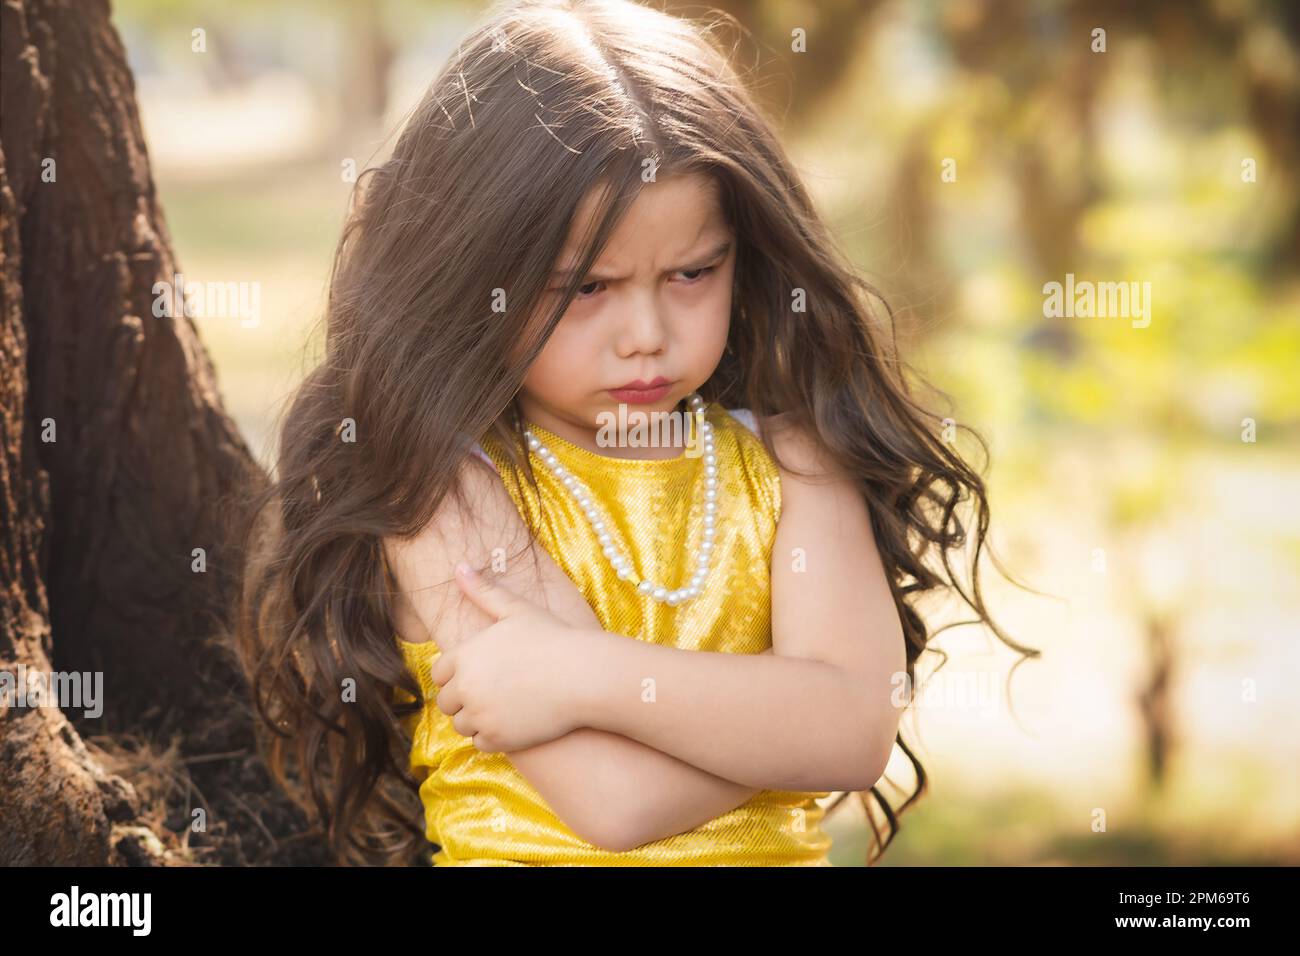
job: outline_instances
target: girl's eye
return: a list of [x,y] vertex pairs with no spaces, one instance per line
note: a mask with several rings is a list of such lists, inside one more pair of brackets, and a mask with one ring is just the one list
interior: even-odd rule
[[[693,284],[714,271],[718,267],[714,266],[712,267],[705,267],[687,270],[680,270],[680,274],[688,276],[686,280],[686,284]],[[690,276],[691,272],[695,274],[693,277]]]
[[[694,284],[716,270],[715,266],[684,270],[679,270],[679,274],[686,276],[684,284]],[[603,285],[603,281],[593,281],[577,288],[575,295],[575,300],[582,300],[591,298],[599,291],[599,287]]]

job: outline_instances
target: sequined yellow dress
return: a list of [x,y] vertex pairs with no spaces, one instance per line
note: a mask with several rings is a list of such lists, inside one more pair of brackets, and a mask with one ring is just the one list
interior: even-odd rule
[[[435,705],[437,689],[429,680],[430,666],[440,652],[434,642],[412,643],[396,638],[407,663],[423,690],[426,705],[406,720],[413,743],[409,766],[420,786],[428,840],[442,848],[432,856],[434,865],[760,866],[793,865],[827,866],[830,840],[820,826],[824,811],[815,800],[829,794],[762,790],[744,804],[692,830],[618,853],[592,845],[572,832],[504,755],[480,753]],[[576,499],[537,458],[532,461],[540,495],[524,481],[522,494],[509,479],[503,482],[523,517],[539,530],[538,541],[582,591],[605,630],[637,639],[688,649],[756,655],[771,646],[769,561],[781,504],[780,474],[755,433],[750,413],[709,404],[705,414],[714,427],[718,474],[715,544],[705,593],[677,607],[653,601],[614,573]],[[703,459],[697,455],[651,460],[614,458],[587,450],[535,425],[529,426],[566,468],[587,483],[641,577],[673,587],[683,584],[701,539]],[[489,442],[477,450],[504,476],[512,466],[500,448]]]

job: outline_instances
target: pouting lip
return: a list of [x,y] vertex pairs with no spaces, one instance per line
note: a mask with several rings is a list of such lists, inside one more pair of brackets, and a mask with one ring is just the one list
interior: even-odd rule
[[611,389],[611,391],[644,390],[649,390],[663,385],[670,384],[670,380],[662,376],[660,376],[648,382],[640,380],[635,380],[624,385]]

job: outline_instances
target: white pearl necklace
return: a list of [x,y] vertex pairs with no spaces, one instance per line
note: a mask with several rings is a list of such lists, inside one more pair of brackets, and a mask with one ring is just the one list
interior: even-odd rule
[[[524,429],[529,449],[536,453],[548,468],[575,497],[588,519],[607,558],[620,579],[634,583],[640,593],[658,602],[676,606],[699,596],[702,592],[714,543],[717,488],[717,462],[714,450],[713,425],[707,421],[700,421],[700,434],[703,445],[704,487],[702,540],[697,553],[695,570],[687,586],[675,590],[640,578],[632,568],[630,560],[614,543],[608,528],[597,510],[591,492],[580,480],[561,465],[555,455],[528,428]],[[693,417],[704,410],[704,401],[698,393],[693,393],[687,398],[689,414]]]

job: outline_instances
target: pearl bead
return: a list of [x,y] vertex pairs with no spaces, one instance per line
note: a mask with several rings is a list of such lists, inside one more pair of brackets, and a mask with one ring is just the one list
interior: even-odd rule
[[[538,456],[557,479],[574,497],[589,522],[606,557],[620,579],[633,582],[638,592],[659,602],[677,606],[702,594],[714,540],[717,490],[717,462],[713,436],[714,426],[706,420],[699,420],[699,432],[703,449],[703,527],[694,570],[685,587],[670,589],[639,578],[633,569],[629,557],[618,550],[589,490],[578,477],[564,468],[555,454],[530,431],[525,430],[527,448]],[[706,404],[697,392],[688,397],[688,408],[693,417],[706,410]]]

